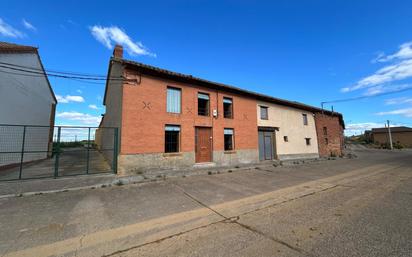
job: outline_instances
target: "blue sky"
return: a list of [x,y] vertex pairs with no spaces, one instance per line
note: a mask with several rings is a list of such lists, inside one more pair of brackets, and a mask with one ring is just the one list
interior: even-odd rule
[[[303,1],[296,1],[177,1],[129,1],[114,2],[58,1],[3,1],[0,13],[0,40],[38,46],[45,68],[51,70],[70,71],[105,75],[115,42],[122,42],[126,49],[125,57],[133,60],[278,97],[320,106],[320,102],[404,90],[400,92],[355,101],[329,104],[325,106],[343,113],[348,129],[347,134],[359,133],[364,128],[380,126],[388,119],[395,124],[412,126],[412,90],[407,90],[412,84],[412,1],[342,1]],[[104,84],[88,84],[66,79],[50,78],[54,90],[60,99],[57,112],[57,124],[96,125],[103,110],[102,99],[104,92]]]

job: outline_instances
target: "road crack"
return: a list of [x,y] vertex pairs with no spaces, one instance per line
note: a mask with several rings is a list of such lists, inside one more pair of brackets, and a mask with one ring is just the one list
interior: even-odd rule
[[321,190],[305,194],[298,197],[293,198],[271,205],[260,208],[234,216],[228,217],[220,213],[190,194],[186,192],[183,188],[176,184],[172,183],[174,185],[185,195],[193,201],[223,218],[223,220],[212,222],[208,224],[184,231],[168,236],[149,242],[124,249],[116,251],[106,255],[102,255],[102,257],[107,257],[112,256],[123,253],[153,244],[159,243],[168,239],[174,238],[182,235],[214,225],[221,223],[233,223],[247,230],[260,235],[272,241],[280,244],[290,249],[308,256],[314,256],[304,250],[289,244],[277,238],[275,238],[249,226],[239,222],[240,216],[248,214],[283,204],[289,202],[293,201],[322,192],[338,187],[337,185],[332,186]]
[[241,223],[237,220],[233,222],[233,223],[238,225],[243,228],[249,231],[259,235],[270,240],[274,242],[282,245],[290,249],[300,253],[304,254],[308,256],[313,256],[313,255],[306,251],[302,249],[292,245],[284,241],[274,237],[266,234],[263,232],[245,224]]
[[179,189],[182,193],[195,202],[206,208],[210,210],[221,217],[225,219],[227,219],[229,218],[225,216],[212,208],[187,192],[181,187],[178,185],[174,183],[172,183],[173,185]]

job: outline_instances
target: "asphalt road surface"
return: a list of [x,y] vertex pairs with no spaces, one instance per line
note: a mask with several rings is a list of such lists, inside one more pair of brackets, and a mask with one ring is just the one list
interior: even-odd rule
[[194,176],[151,183],[16,198],[0,199],[0,256],[323,256],[327,257],[336,256],[412,256],[412,151],[361,150],[356,151],[357,159],[342,159],[285,167],[273,167],[270,163],[257,169],[252,168],[223,174]]

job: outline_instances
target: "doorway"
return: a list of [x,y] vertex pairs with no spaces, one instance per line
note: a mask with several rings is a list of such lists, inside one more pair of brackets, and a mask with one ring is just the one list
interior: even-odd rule
[[275,130],[273,129],[259,129],[258,133],[259,139],[259,159],[262,161],[267,160],[271,160],[275,159],[276,154],[275,143]]
[[196,163],[207,162],[211,162],[212,160],[212,132],[211,128],[205,127],[196,127],[195,132],[195,155]]

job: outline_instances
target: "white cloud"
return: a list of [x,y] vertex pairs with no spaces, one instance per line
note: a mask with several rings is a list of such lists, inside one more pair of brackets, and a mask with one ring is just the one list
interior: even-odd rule
[[387,65],[382,68],[378,70],[373,74],[365,77],[359,80],[355,85],[347,87],[341,89],[342,92],[348,92],[372,87],[381,85],[386,87],[391,82],[404,80],[412,77],[412,42],[408,42],[401,45],[399,51],[391,55],[386,56],[383,54],[381,54],[377,57],[376,62],[385,62],[392,61],[392,63]]
[[376,60],[378,62],[385,62],[390,61],[396,59],[408,59],[412,58],[412,42],[408,42],[399,46],[400,50],[397,52],[391,55],[386,56],[382,53],[380,54]]
[[93,104],[91,104],[88,106],[90,109],[98,110],[102,109]]
[[37,31],[37,28],[32,25],[31,23],[24,19],[22,19],[22,23],[25,28],[29,30],[36,31]]
[[21,32],[5,22],[0,18],[0,34],[6,37],[19,38],[20,38],[24,37],[24,33]]
[[345,132],[346,135],[355,135],[362,134],[365,130],[369,130],[373,128],[385,127],[384,126],[383,122],[382,124],[373,122],[367,122],[365,123],[360,123],[346,124],[345,127],[346,127]]
[[386,115],[401,115],[408,118],[412,118],[412,108],[403,108],[405,109],[400,109],[389,111],[383,112],[379,112],[375,114],[381,116]]
[[56,95],[57,100],[60,104],[61,103],[77,102],[78,103],[83,102],[85,101],[83,97],[82,96],[78,96],[66,95],[67,96]]
[[368,88],[364,94],[366,96],[371,96],[388,93],[404,91],[404,90],[412,88],[412,84],[403,84],[399,85],[381,85],[375,86]]
[[[363,134],[365,130],[370,130],[373,128],[381,128],[385,127],[385,123],[384,122],[380,123],[372,122],[366,122],[364,123],[360,123],[346,124],[345,135],[349,136],[352,135],[356,135]],[[397,123],[393,123],[395,124],[391,124],[391,127],[401,126],[405,124]]]
[[402,97],[398,98],[394,98],[385,100],[385,104],[388,105],[407,104],[412,103],[412,98]]
[[108,48],[111,49],[113,48],[113,44],[119,44],[123,46],[129,55],[146,55],[155,57],[156,55],[148,51],[148,50],[143,44],[139,42],[135,42],[127,35],[125,31],[116,26],[104,27],[95,25],[90,28],[92,34],[94,38]]
[[83,124],[92,125],[97,125],[100,123],[101,117],[102,116],[95,116],[85,113],[76,112],[72,111],[74,112],[62,112],[57,114],[56,116],[59,118],[68,120],[73,121],[77,121]]

